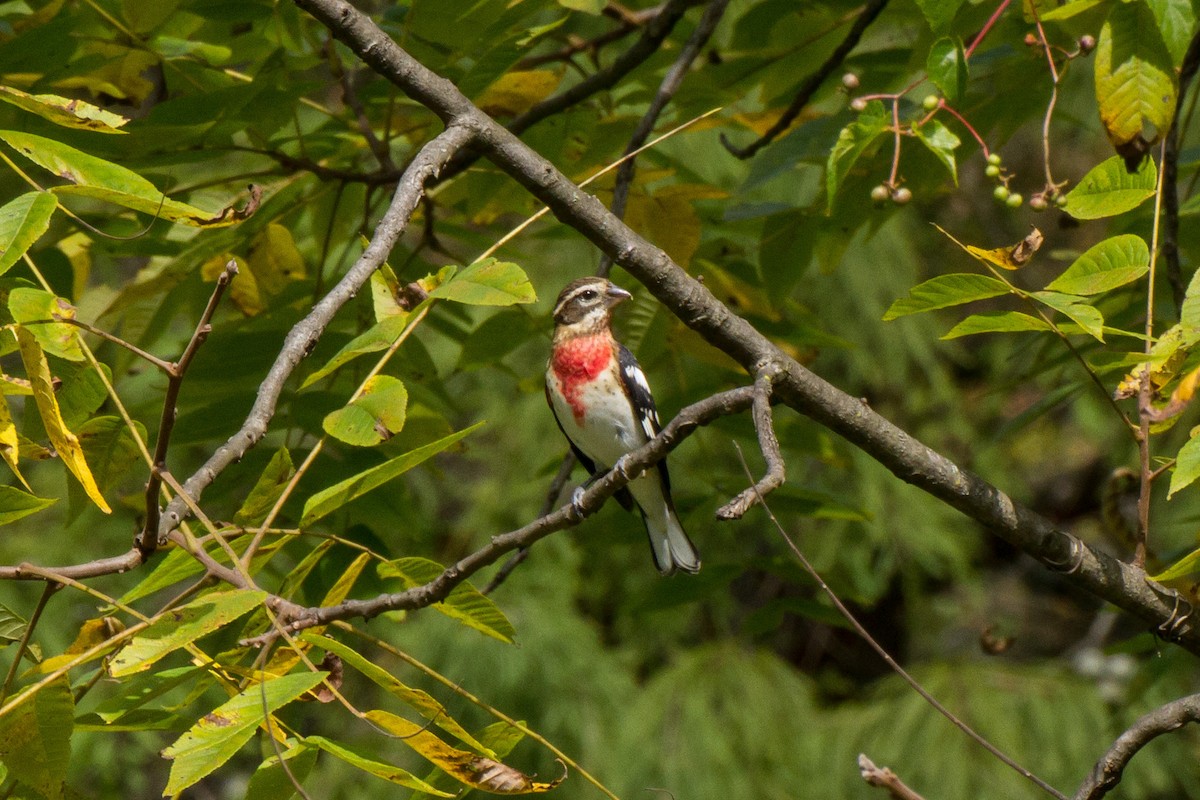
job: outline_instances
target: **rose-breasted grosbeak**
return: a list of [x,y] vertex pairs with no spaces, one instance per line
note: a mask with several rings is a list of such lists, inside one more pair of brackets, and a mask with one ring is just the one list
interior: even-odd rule
[[[651,440],[660,430],[656,407],[645,376],[633,355],[613,337],[610,325],[612,308],[632,295],[599,276],[572,281],[560,293],[553,316],[556,325],[546,376],[546,397],[558,424],[582,466],[595,478],[612,467],[621,468],[620,458]],[[661,460],[655,467],[628,483],[615,497],[629,510],[634,502],[640,511],[649,536],[656,566],[666,576],[680,569],[693,574],[700,569],[700,558],[677,518],[672,501],[666,462]]]

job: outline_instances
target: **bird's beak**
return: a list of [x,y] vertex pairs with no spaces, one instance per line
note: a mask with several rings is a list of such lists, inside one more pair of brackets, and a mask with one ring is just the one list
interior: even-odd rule
[[611,308],[624,301],[632,297],[631,293],[619,287],[614,284],[610,283],[606,292],[606,296],[607,300],[606,305]]

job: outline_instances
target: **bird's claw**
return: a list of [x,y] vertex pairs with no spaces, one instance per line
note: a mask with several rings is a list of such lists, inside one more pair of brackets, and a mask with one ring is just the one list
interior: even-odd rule
[[627,469],[629,458],[628,454],[626,454],[617,459],[612,468],[612,472],[619,476],[623,481],[627,482],[631,479]]
[[570,504],[573,511],[577,519],[582,519],[585,515],[582,505],[583,496],[585,491],[582,486],[576,488],[572,494]]

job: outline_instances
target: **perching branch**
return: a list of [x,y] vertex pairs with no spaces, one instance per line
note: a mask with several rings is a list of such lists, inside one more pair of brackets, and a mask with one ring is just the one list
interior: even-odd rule
[[791,125],[828,77],[837,69],[858,43],[866,29],[879,16],[889,0],[869,0],[845,37],[821,66],[802,82],[792,102],[772,127],[758,139],[746,146],[740,148],[734,145],[722,134],[721,141],[729,152],[740,159],[748,159],[774,140]]
[[767,465],[767,471],[757,483],[745,490],[715,513],[717,518],[723,520],[739,519],[751,508],[768,494],[783,484],[785,477],[785,465],[774,429],[771,401],[772,388],[770,375],[760,374],[754,383],[753,419],[761,452]]
[[577,230],[641,282],[683,322],[754,375],[769,366],[778,371],[774,386],[777,399],[840,435],[884,465],[897,476],[969,516],[1044,565],[1067,576],[1072,584],[1113,603],[1155,628],[1170,623],[1172,639],[1200,654],[1200,625],[1194,615],[1178,616],[1172,596],[1146,580],[1145,572],[1094,549],[909,435],[862,403],[808,370],[718,300],[704,285],[686,273],[665,254],[614,217],[599,201],[583,192],[550,163],[477,108],[448,81],[418,63],[362,13],[344,0],[294,0],[297,6],[312,14],[366,63],[416,101],[426,106],[448,125],[469,127],[475,135],[474,142],[494,163],[548,206],[561,221]]
[[[752,406],[754,387],[742,387],[716,394],[682,409],[654,439],[628,455],[625,465],[625,475],[610,471],[590,485],[580,496],[577,504],[570,503],[531,522],[519,529],[492,537],[488,544],[448,567],[432,582],[397,593],[383,595],[367,600],[348,600],[333,606],[306,609],[291,615],[280,615],[285,632],[292,633],[311,627],[354,618],[370,619],[386,611],[424,608],[445,598],[453,588],[484,567],[496,562],[504,553],[525,548],[553,533],[575,525],[600,509],[604,502],[630,481],[663,458],[694,431],[720,417],[740,412]],[[258,645],[274,639],[279,633],[272,631],[245,643]]]
[[1091,774],[1084,782],[1074,796],[1074,800],[1098,800],[1103,797],[1119,783],[1124,769],[1132,758],[1151,741],[1161,735],[1172,732],[1189,723],[1200,722],[1200,694],[1195,694],[1171,702],[1141,717],[1117,739],[1095,766]]
[[864,754],[859,754],[857,761],[863,779],[868,785],[885,788],[894,800],[925,800],[921,796],[906,785],[889,767],[878,767]]

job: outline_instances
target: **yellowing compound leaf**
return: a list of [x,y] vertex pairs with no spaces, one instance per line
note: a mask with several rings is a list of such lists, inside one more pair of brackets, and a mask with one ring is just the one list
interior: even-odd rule
[[402,786],[424,792],[437,797],[455,797],[452,793],[442,791],[402,768],[376,761],[365,757],[346,747],[320,736],[312,736],[305,739],[303,743],[316,747],[369,774]]
[[9,293],[8,306],[14,321],[26,328],[35,336],[45,352],[58,357],[73,361],[81,361],[85,359],[78,338],[76,329],[67,323],[53,321],[60,319],[74,319],[76,315],[75,307],[63,299],[45,290],[29,287],[16,287]]
[[30,489],[29,485],[20,472],[18,467],[19,455],[19,439],[14,421],[11,415],[6,398],[0,393],[0,456],[26,488]]
[[0,139],[27,158],[70,184],[50,189],[57,195],[79,195],[101,200],[183,224],[198,227],[221,227],[240,221],[245,215],[231,207],[214,214],[168,198],[146,179],[122,166],[72,148],[60,142],[24,132],[0,131]]
[[[434,609],[487,635],[511,644],[516,636],[515,629],[496,604],[477,590],[468,582],[464,581],[456,586],[444,600],[433,605]],[[400,579],[406,588],[412,588],[430,583],[442,574],[445,568],[433,561],[418,557],[406,557],[382,563],[378,567],[379,577]]]
[[558,786],[565,777],[549,783],[538,783],[522,773],[498,761],[452,747],[431,733],[424,727],[382,710],[371,710],[364,717],[398,738],[422,756],[467,786],[497,794],[524,794],[545,792]]
[[290,230],[279,223],[271,223],[252,239],[246,262],[255,279],[261,293],[267,296],[278,294],[288,283],[306,278],[306,267]]
[[95,132],[113,134],[123,134],[121,127],[128,123],[129,119],[81,100],[65,98],[57,95],[47,94],[31,95],[11,87],[0,85],[0,101],[9,103],[65,127],[88,130]]
[[521,114],[550,95],[556,88],[561,80],[561,73],[548,70],[531,70],[527,71],[514,71],[503,74],[484,91],[475,103],[492,116],[514,115]]
[[494,258],[489,258],[473,263],[458,271],[450,278],[428,292],[430,297],[473,305],[505,306],[521,303],[531,303],[537,300],[536,294],[526,274],[518,265],[508,262],[501,262]]
[[375,375],[367,381],[361,394],[347,405],[328,414],[323,421],[323,429],[330,435],[348,444],[363,447],[373,446],[389,438],[400,431],[405,424],[408,395],[404,384],[397,378],[385,375]]
[[266,598],[265,592],[249,590],[230,590],[211,593],[178,608],[166,612],[143,632],[132,639],[110,662],[109,671],[116,678],[147,669],[164,656],[194,641],[227,625],[262,604]]
[[1043,243],[1044,237],[1038,229],[1033,228],[1029,235],[1015,245],[988,250],[969,245],[964,248],[977,259],[1009,271],[1017,270],[1029,262]]
[[301,636],[304,641],[341,657],[344,662],[398,699],[410,706],[423,717],[460,740],[480,754],[494,758],[497,754],[481,743],[452,718],[442,704],[426,692],[410,687],[348,646],[333,639],[313,633],[310,629]]
[[23,327],[18,327],[16,333],[22,360],[31,384],[36,405],[50,441],[67,468],[76,478],[90,499],[105,513],[111,513],[111,509],[101,494],[86,460],[78,438],[65,426],[55,394],[49,366],[42,348],[34,335]]
[[253,735],[258,726],[265,722],[266,715],[291,702],[320,683],[326,674],[321,671],[291,674],[254,684],[202,718],[161,754],[166,758],[174,760],[164,794],[173,796],[192,785],[228,761]]

